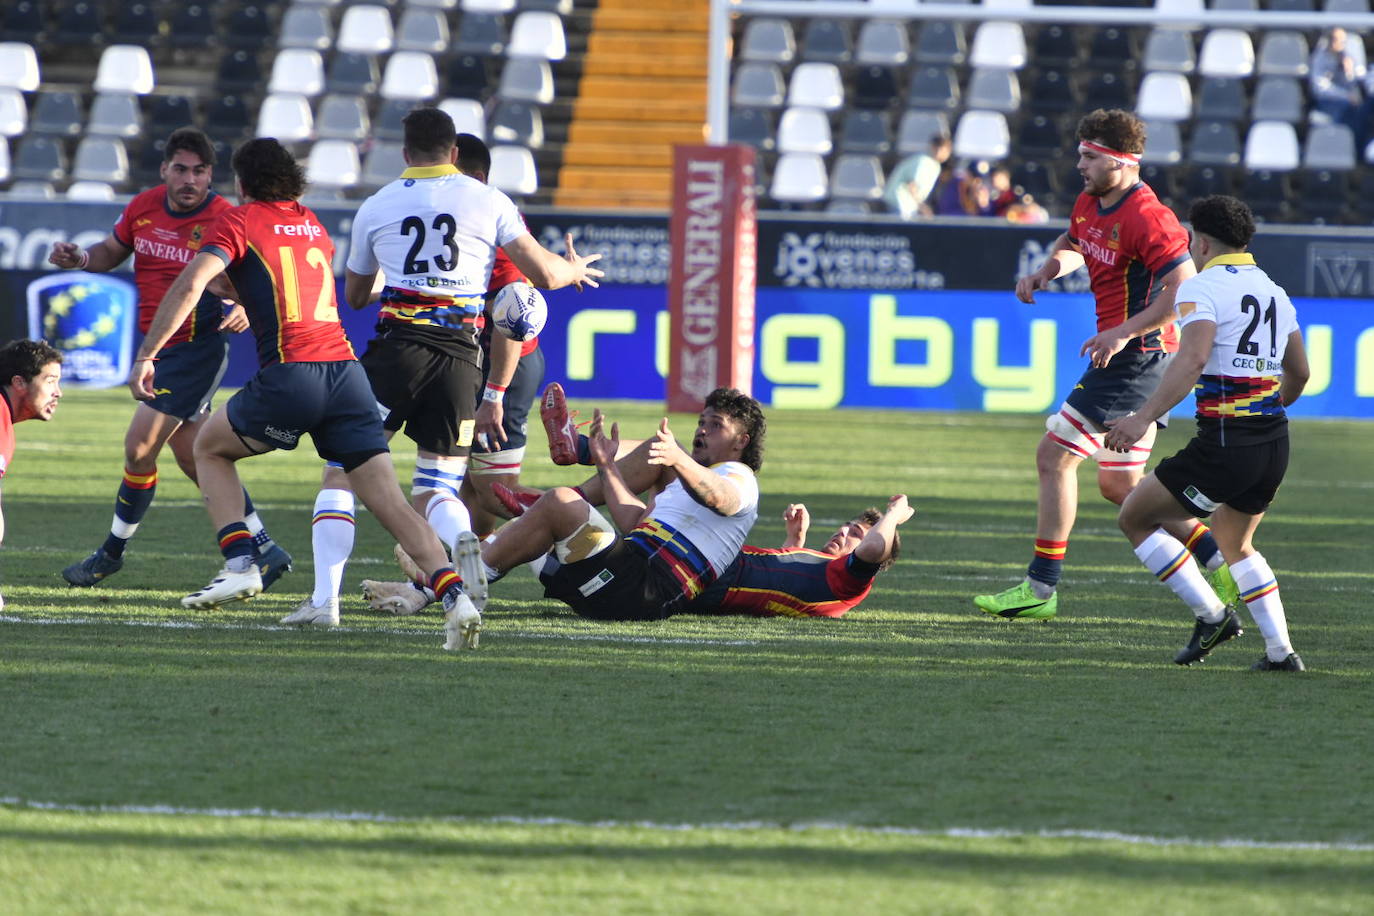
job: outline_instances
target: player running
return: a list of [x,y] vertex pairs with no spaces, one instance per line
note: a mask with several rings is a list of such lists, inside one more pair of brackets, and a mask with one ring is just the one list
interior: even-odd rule
[[[371,303],[379,274],[385,280],[376,335],[361,359],[376,398],[387,410],[384,424],[389,435],[402,429],[418,445],[411,495],[415,509],[423,515],[443,542],[456,552],[461,534],[472,531],[471,518],[459,495],[465,476],[483,387],[478,329],[497,252],[504,249],[517,269],[538,286],[553,289],[572,284],[594,283],[603,272],[589,266],[601,256],[563,260],[533,240],[510,197],[457,169],[457,135],[450,116],[436,108],[418,108],[404,117],[406,171],[363,203],[355,216],[345,276],[345,298],[354,309]],[[353,545],[353,495],[341,467],[326,467],[322,489],[316,500],[312,538],[316,562],[316,583],[310,602],[315,614],[304,604],[289,623],[336,623],[343,570]],[[493,350],[493,373],[506,378],[513,370],[500,360],[518,358],[518,350]]]
[[[1085,185],[1072,210],[1069,229],[1056,240],[1043,267],[1017,282],[1016,297],[1028,304],[1054,280],[1087,264],[1100,332],[1120,331],[1125,322],[1155,304],[1149,326],[1137,322],[1110,353],[1086,342],[1083,351],[1093,350],[1091,365],[1055,414],[1049,417],[1035,456],[1039,483],[1036,538],[1025,581],[1000,593],[973,598],[983,612],[1007,618],[1047,619],[1057,614],[1057,588],[1077,508],[1077,469],[1085,458],[1097,461],[1099,490],[1107,500],[1120,504],[1142,477],[1156,434],[1151,427],[1125,456],[1103,448],[1102,435],[1111,422],[1138,409],[1156,387],[1178,342],[1170,311],[1179,285],[1196,272],[1188,255],[1188,236],[1175,216],[1139,178],[1139,163],[1146,141],[1143,122],[1127,111],[1096,109],[1078,122],[1078,169]],[[1220,590],[1232,589],[1214,539],[1203,525],[1192,520],[1168,524],[1210,570],[1218,570]]]
[[406,502],[400,490],[370,386],[339,323],[332,266],[334,246],[313,212],[296,202],[305,189],[304,172],[291,154],[274,139],[258,138],[241,145],[232,161],[242,205],[225,212],[201,251],[176,279],[153,319],[130,374],[129,385],[138,400],[153,398],[154,356],[195,305],[209,282],[226,270],[240,294],[257,341],[260,371],[206,422],[195,443],[196,468],[225,563],[218,575],[204,588],[182,599],[185,607],[208,608],[256,595],[262,586],[251,535],[235,509],[241,488],[234,462],[278,448],[293,449],[308,431],[321,458],[338,462],[366,506],[419,563],[446,609],[451,637],[445,648],[475,647],[481,620],[434,533]]
[[[228,364],[229,334],[248,328],[242,307],[235,305],[226,311],[220,295],[233,293],[222,281],[206,291],[184,323],[175,330],[157,356],[152,399],[138,404],[125,436],[125,475],[118,489],[110,532],[103,544],[84,559],[65,568],[61,574],[70,585],[90,587],[122,569],[125,551],[154,499],[158,478],[157,460],[164,445],[169,445],[180,469],[196,483],[193,442]],[[167,138],[160,173],[164,183],[135,196],[125,208],[109,236],[84,251],[68,241],[55,243],[48,261],[63,269],[105,272],[118,268],[133,252],[135,281],[139,294],[139,328],[146,333],[159,304],[171,283],[205,243],[217,217],[233,206],[210,188],[215,157],[213,146],[201,131],[182,127]],[[268,588],[292,566],[292,557],[269,537],[245,491],[243,518],[257,544],[264,588]]]
[[1183,544],[1165,529],[1196,517],[1214,517],[1212,529],[1241,595],[1265,639],[1265,653],[1254,666],[1256,670],[1301,672],[1305,666],[1291,645],[1276,577],[1251,541],[1285,474],[1290,452],[1286,408],[1299,398],[1309,377],[1309,367],[1293,303],[1245,251],[1256,229],[1249,207],[1233,197],[1212,196],[1193,203],[1188,217],[1194,231],[1189,252],[1201,271],[1180,286],[1177,297],[1182,343],[1153,396],[1134,414],[1116,421],[1105,437],[1106,447],[1124,453],[1163,415],[1196,387],[1198,433],[1182,451],[1164,460],[1127,498],[1117,519],[1140,561],[1189,606],[1197,619],[1191,638],[1173,660],[1182,666],[1200,661],[1217,645],[1242,633],[1239,617],[1215,596]]

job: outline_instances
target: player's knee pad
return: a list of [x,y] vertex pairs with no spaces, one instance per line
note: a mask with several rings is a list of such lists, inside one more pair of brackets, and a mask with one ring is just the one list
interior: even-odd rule
[[589,558],[611,547],[617,538],[614,527],[594,508],[586,504],[587,520],[569,535],[554,544],[556,560],[566,565]]
[[1047,435],[1055,444],[1074,455],[1082,459],[1092,458],[1102,447],[1102,434],[1078,411],[1066,403],[1061,405],[1058,411],[1047,418],[1046,425]]
[[468,459],[464,457],[437,457],[431,458],[417,457],[412,482],[412,496],[426,492],[435,491],[457,498],[466,472]]
[[1143,473],[1151,453],[1156,436],[1156,427],[1151,425],[1144,436],[1139,440],[1126,452],[1118,452],[1101,448],[1092,456],[1101,470]]
[[469,457],[469,474],[474,477],[481,476],[508,475],[519,476],[525,452],[524,446],[494,452],[474,453]]

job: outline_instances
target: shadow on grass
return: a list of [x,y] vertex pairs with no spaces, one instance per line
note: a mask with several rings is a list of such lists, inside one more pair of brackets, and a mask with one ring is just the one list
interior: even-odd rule
[[[1328,890],[1374,886],[1373,853],[1287,849],[1245,849],[1236,853],[1215,848],[1177,847],[1132,847],[1082,840],[952,838],[939,836],[874,838],[874,844],[888,848],[856,848],[837,842],[813,845],[815,834],[799,833],[797,843],[763,841],[746,830],[737,844],[689,839],[665,843],[657,835],[644,843],[587,841],[571,837],[565,842],[450,839],[429,836],[267,837],[248,831],[209,836],[99,828],[77,823],[72,830],[0,828],[0,842],[42,843],[89,850],[168,851],[295,855],[309,861],[322,854],[387,855],[465,861],[472,867],[483,860],[507,863],[518,860],[593,860],[633,866],[695,867],[710,872],[738,871],[742,867],[764,871],[805,869],[813,874],[867,872],[908,876],[913,872],[938,872],[943,879],[961,874],[988,884],[1005,885],[1049,875],[1095,883],[1135,882],[1207,889],[1223,885],[1256,887],[1285,885],[1297,880]],[[502,829],[499,825],[473,824],[456,829]],[[589,830],[594,828],[550,827],[554,830]],[[951,849],[949,845],[985,847]]]

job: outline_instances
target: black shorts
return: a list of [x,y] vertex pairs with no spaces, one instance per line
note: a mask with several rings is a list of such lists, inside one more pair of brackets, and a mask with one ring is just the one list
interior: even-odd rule
[[681,609],[686,600],[681,586],[668,571],[657,568],[641,550],[622,537],[602,552],[573,564],[552,566],[551,571],[541,574],[540,579],[545,588],[545,596],[565,603],[581,616],[599,620],[655,620],[667,618]]
[[[506,435],[506,443],[494,443],[498,448],[483,448],[479,442],[472,445],[472,452],[482,454],[525,447],[527,443],[527,427],[530,408],[538,397],[544,381],[546,364],[542,349],[538,348],[520,358],[503,400],[503,429]],[[482,379],[484,386],[487,372],[484,368]]]
[[385,429],[393,432],[401,430],[420,448],[442,456],[467,457],[473,439],[475,410],[482,388],[481,372],[476,363],[449,355],[428,346],[408,340],[380,338],[371,341],[361,360],[376,399],[389,411],[384,421]]
[[[1104,368],[1088,368],[1066,399],[1067,403],[1100,429],[1106,429],[1106,421],[1119,419],[1139,409],[1156,390],[1172,355],[1159,351],[1125,350],[1115,355]],[[1159,419],[1158,425],[1167,426],[1167,415]]]
[[1155,476],[1175,497],[1183,508],[1197,517],[1207,517],[1220,505],[1224,504],[1242,513],[1256,515],[1267,511],[1285,475],[1289,457],[1289,438],[1285,435],[1278,439],[1253,445],[1223,447],[1194,438],[1183,450],[1161,462],[1154,470]]
[[261,369],[227,402],[227,416],[234,430],[241,436],[252,438],[285,450],[295,449],[301,435],[309,432],[320,458],[356,467],[357,458],[389,451],[379,415],[366,375],[355,360],[346,361],[279,363]]
[[146,403],[155,410],[183,421],[191,421],[208,410],[213,396],[219,386],[228,365],[229,339],[227,334],[216,332],[176,344],[160,351],[154,364],[153,384],[156,396]]

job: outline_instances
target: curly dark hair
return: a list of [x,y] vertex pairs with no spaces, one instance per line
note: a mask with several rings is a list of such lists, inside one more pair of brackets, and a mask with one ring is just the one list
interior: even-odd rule
[[1146,131],[1144,123],[1133,113],[1120,109],[1096,109],[1086,115],[1079,121],[1076,134],[1078,139],[1092,141],[1121,152],[1140,154],[1145,151]]
[[491,167],[491,155],[487,144],[475,135],[467,133],[457,133],[456,144],[458,151],[458,167],[464,174],[486,183]]
[[431,107],[422,107],[411,110],[402,120],[404,137],[403,141],[404,149],[413,157],[427,160],[442,159],[447,160],[450,151],[455,145],[456,129],[452,118],[444,111]]
[[304,170],[289,151],[277,139],[260,137],[247,141],[239,146],[233,154],[231,164],[245,195],[259,201],[288,201],[297,199],[305,192],[306,182]]
[[1190,207],[1188,219],[1194,232],[1203,233],[1232,248],[1239,249],[1246,248],[1256,232],[1256,225],[1250,208],[1242,201],[1234,197],[1225,195],[1213,195],[1193,202]]
[[54,362],[62,363],[64,354],[43,340],[18,339],[7,343],[0,347],[0,386],[8,385],[16,375],[30,382],[39,375],[46,366]]
[[198,157],[204,165],[213,166],[217,160],[213,145],[205,133],[193,127],[184,127],[173,131],[165,142],[163,153],[163,162],[171,162],[177,152],[188,151]]
[[709,408],[738,422],[750,440],[741,455],[739,460],[756,472],[761,469],[766,428],[766,422],[760,403],[753,398],[733,388],[717,388],[708,395],[703,406],[703,410]]
[[[879,564],[878,571],[882,572],[890,568],[900,555],[901,542],[899,534],[894,531],[891,550],[886,558]],[[863,511],[856,520],[861,521],[867,525],[870,530],[882,519],[883,513],[875,507],[869,507]]]

